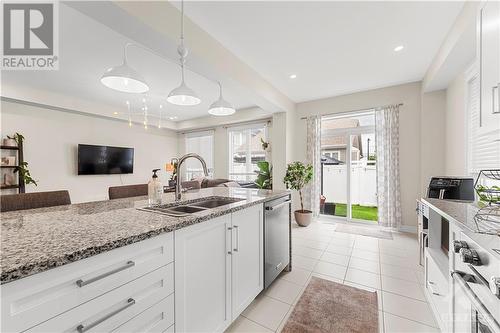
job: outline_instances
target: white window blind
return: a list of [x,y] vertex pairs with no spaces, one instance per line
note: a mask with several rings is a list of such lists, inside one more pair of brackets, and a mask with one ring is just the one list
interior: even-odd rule
[[[209,131],[195,132],[185,134],[185,145],[186,153],[195,153],[201,156],[205,160],[209,172],[209,176],[213,176],[214,158],[214,130]],[[186,159],[184,168],[184,180],[191,180],[191,179],[203,176],[203,169],[200,162],[195,159]]]
[[468,169],[471,174],[477,174],[480,170],[487,169],[496,169],[500,168],[500,143],[499,139],[500,133],[500,123],[495,127],[488,126],[487,130],[481,126],[480,115],[480,92],[479,77],[475,74],[467,83],[467,94],[468,98],[467,102],[468,124]]

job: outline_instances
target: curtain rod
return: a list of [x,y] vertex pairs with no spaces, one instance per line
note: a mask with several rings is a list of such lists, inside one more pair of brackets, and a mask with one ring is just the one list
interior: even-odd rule
[[[392,105],[384,105],[386,106],[370,107],[360,109],[347,111],[343,112],[336,113],[332,113],[320,115],[321,116],[338,116],[350,114],[356,112],[366,111],[373,110],[378,110]],[[302,117],[299,119],[304,120],[305,120],[309,117]],[[404,104],[405,103],[400,103],[396,105],[399,106],[403,106]]]

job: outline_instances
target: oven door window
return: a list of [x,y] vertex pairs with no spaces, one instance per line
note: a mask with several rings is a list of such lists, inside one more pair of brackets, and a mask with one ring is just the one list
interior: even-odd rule
[[480,313],[474,309],[472,309],[471,318],[472,329],[471,332],[474,333],[493,333],[489,326]]

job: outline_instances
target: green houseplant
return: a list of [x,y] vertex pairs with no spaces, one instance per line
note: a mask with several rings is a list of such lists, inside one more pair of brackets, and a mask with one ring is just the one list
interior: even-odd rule
[[288,164],[285,177],[284,178],[284,183],[288,189],[297,190],[299,193],[301,209],[294,212],[295,219],[298,225],[303,226],[307,226],[311,223],[312,219],[312,211],[304,209],[303,197],[302,190],[312,179],[313,175],[313,169],[312,165],[308,164],[307,165],[299,161],[297,161],[292,163]]
[[34,180],[30,174],[30,172],[28,168],[28,163],[26,162],[22,162],[17,166],[15,167],[14,172],[19,172],[20,177],[23,179],[25,185],[32,184],[36,186],[37,186],[37,181]]
[[272,166],[270,166],[269,162],[265,161],[259,161],[257,164],[259,170],[254,172],[258,173],[257,174],[257,178],[254,182],[259,189],[272,189]]

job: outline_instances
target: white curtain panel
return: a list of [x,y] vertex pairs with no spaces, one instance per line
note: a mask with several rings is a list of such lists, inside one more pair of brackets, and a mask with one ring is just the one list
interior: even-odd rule
[[379,225],[385,227],[397,229],[401,224],[401,219],[402,215],[401,211],[400,190],[399,153],[399,105],[392,105],[376,111],[375,117],[376,121],[377,168],[377,185]]
[[313,216],[319,216],[319,210],[321,190],[321,163],[320,159],[321,149],[321,116],[311,116],[307,118],[307,146],[306,163],[313,165],[313,179],[304,189],[304,201],[305,209],[309,209],[313,212]]

